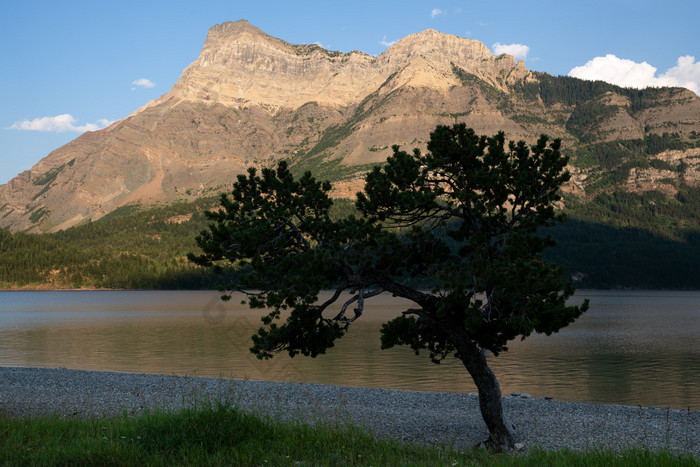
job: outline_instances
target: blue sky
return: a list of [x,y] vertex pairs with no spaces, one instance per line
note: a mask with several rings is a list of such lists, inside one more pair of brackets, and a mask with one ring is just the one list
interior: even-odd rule
[[269,34],[291,43],[317,43],[326,48],[346,52],[354,49],[378,56],[395,40],[429,28],[481,41],[494,52],[508,52],[523,58],[528,69],[556,74],[602,79],[630,86],[682,84],[700,93],[700,0],[608,0],[570,1],[532,0],[469,1],[449,0],[413,1],[236,1],[232,0],[164,1],[14,1],[6,0],[0,8],[0,185],[86,130],[100,128],[127,115],[145,103],[169,91],[185,67],[197,58],[210,27],[218,23],[245,19]]

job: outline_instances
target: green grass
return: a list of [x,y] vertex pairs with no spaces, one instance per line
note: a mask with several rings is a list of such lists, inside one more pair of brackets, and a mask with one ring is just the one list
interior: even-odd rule
[[235,406],[219,403],[170,413],[155,411],[132,417],[125,415],[100,419],[65,419],[55,416],[28,418],[12,418],[0,416],[0,465],[259,465],[263,466],[332,465],[424,465],[428,466],[487,465],[611,466],[642,465],[699,465],[697,458],[641,449],[622,452],[596,451],[577,453],[566,451],[553,452],[533,450],[526,454],[494,454],[481,450],[458,451],[447,447],[423,447],[390,440],[376,440],[366,432],[355,427],[285,423],[238,410]]

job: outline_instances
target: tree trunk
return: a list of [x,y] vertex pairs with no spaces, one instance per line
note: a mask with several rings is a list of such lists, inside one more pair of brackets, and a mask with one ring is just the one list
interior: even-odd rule
[[461,336],[454,340],[459,353],[459,357],[468,371],[478,389],[480,410],[489,431],[489,438],[484,442],[488,447],[497,451],[514,449],[517,440],[515,429],[511,422],[504,416],[500,386],[494,373],[487,365],[485,351],[483,354],[472,341]]

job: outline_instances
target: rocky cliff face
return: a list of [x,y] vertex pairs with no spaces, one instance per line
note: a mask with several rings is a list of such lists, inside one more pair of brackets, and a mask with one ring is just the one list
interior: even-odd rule
[[214,26],[210,31],[200,57],[187,68],[171,92],[157,103],[171,97],[178,99],[209,104],[217,103],[233,108],[255,105],[271,110],[294,110],[312,101],[322,106],[348,107],[357,104],[381,87],[391,77],[391,81],[384,91],[389,92],[401,87],[424,87],[444,91],[460,83],[452,71],[453,62],[495,85],[501,81],[501,77],[516,79],[529,75],[529,71],[507,54],[496,57],[480,42],[429,30],[408,36],[377,57],[354,51],[348,54],[328,51],[316,45],[293,45],[272,37],[243,21]]
[[[508,138],[533,141],[542,133],[561,138],[572,153],[586,146],[596,147],[620,140],[643,140],[650,135],[675,134],[681,146],[673,158],[665,167],[683,166],[684,183],[696,183],[698,156],[686,150],[700,131],[700,100],[692,92],[675,89],[636,96],[614,87],[574,103],[569,97],[550,97],[552,77],[532,72],[508,55],[495,56],[480,42],[429,30],[407,36],[376,58],[359,52],[332,52],[315,45],[293,45],[270,36],[244,21],[216,25],[210,30],[200,57],[185,70],[171,91],[108,128],[84,134],[54,152],[0,188],[0,227],[13,230],[54,231],[99,218],[122,205],[164,203],[203,196],[227,188],[247,167],[269,165],[282,158],[288,159],[296,170],[312,169],[317,175],[337,180],[336,196],[352,195],[360,186],[360,175],[368,166],[385,160],[393,144],[421,148],[436,125],[463,122],[484,134],[505,130]],[[595,154],[590,163],[577,166],[571,190],[582,190],[599,179],[600,157]],[[629,174],[630,185],[668,179],[639,167]],[[678,169],[673,180],[681,180]]]

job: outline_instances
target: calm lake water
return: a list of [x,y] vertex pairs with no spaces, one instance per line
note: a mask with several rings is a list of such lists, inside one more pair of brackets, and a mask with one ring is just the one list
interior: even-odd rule
[[[365,315],[352,326],[348,334],[325,355],[313,359],[300,356],[291,359],[284,353],[268,361],[258,361],[248,350],[251,336],[259,326],[260,312],[251,312],[234,298],[230,303],[220,302],[218,292],[164,291],[65,291],[57,292],[0,292],[0,366],[59,367],[79,369],[256,379],[389,388],[406,390],[468,393],[477,392],[466,371],[455,358],[436,366],[424,355],[416,357],[407,347],[380,350],[379,325],[402,311],[402,301],[381,295],[367,302]],[[591,309],[574,324],[549,337],[537,335],[512,343],[509,351],[489,360],[498,377],[504,394],[514,391],[564,400],[678,408],[700,410],[700,292],[633,292],[579,291],[576,300],[591,298]]]

